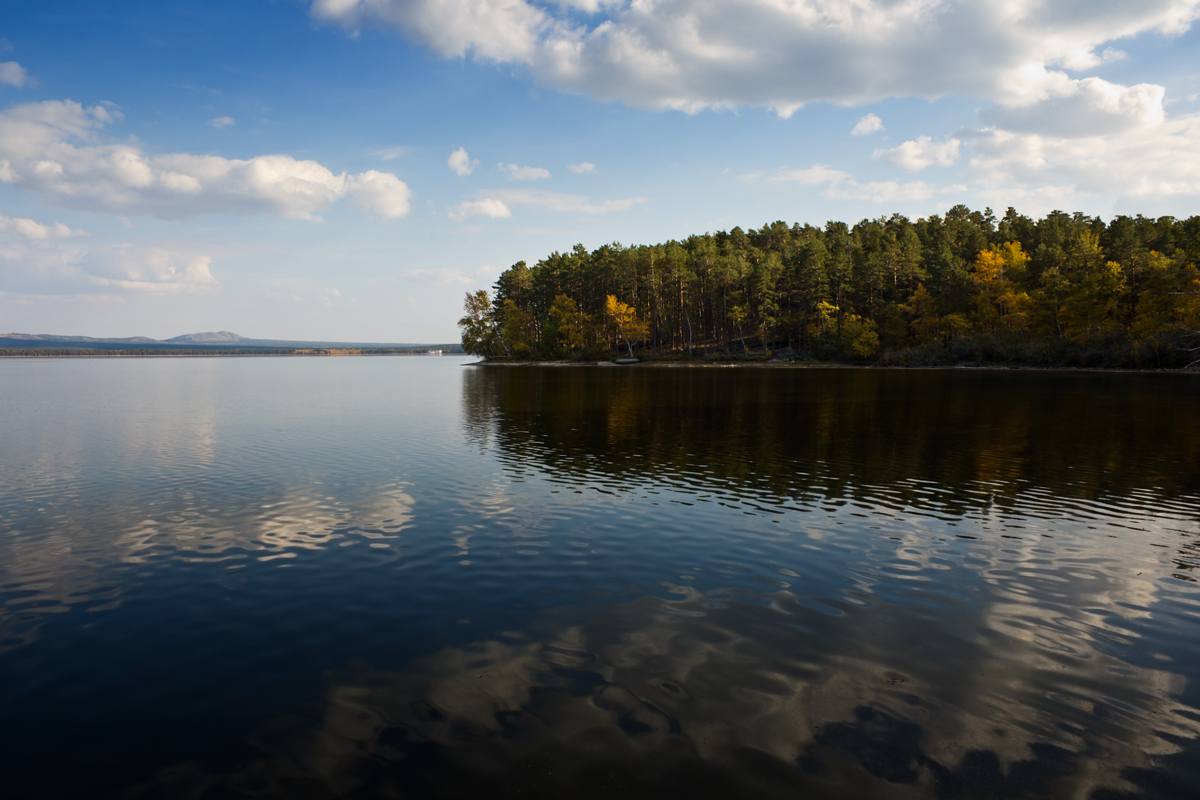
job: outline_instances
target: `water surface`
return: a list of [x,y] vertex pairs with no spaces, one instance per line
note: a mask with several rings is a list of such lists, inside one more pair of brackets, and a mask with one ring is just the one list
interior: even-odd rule
[[1200,380],[1188,375],[859,370],[470,368],[451,358],[0,361],[0,794],[17,797],[998,797],[1194,797],[1200,794],[1200,601],[1194,574],[1200,552]]

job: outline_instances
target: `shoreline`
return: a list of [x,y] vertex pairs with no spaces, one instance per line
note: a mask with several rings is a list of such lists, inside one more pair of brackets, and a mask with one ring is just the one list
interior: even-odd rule
[[1200,375],[1200,369],[1176,368],[1152,368],[1140,369],[1093,367],[1006,365],[919,365],[912,366],[865,364],[846,364],[834,362],[799,362],[769,361],[759,362],[723,361],[702,363],[687,361],[641,361],[634,363],[619,364],[611,362],[522,361],[517,362],[482,360],[461,365],[467,367],[552,368],[574,367],[591,368],[679,368],[702,369],[746,368],[769,369],[850,369],[911,371],[915,370],[938,371],[1010,371],[1132,374],[1167,374]]
[[[101,359],[120,358],[130,359],[143,358],[263,358],[286,357],[431,357],[425,353],[356,352],[335,351],[329,352],[255,353],[174,352],[154,353],[34,353],[0,352],[0,359],[80,359],[97,358]],[[465,353],[443,353],[440,357],[466,357]]]
[[[1148,368],[1142,369],[1095,367],[962,364],[954,365],[889,365],[807,361],[793,362],[778,360],[762,361],[686,361],[652,360],[623,363],[612,361],[583,362],[569,361],[526,361],[482,360],[461,364],[465,367],[534,368],[629,368],[656,369],[675,368],[698,369],[827,369],[959,371],[1009,371],[1131,374],[1171,374],[1200,375],[1200,368]],[[141,359],[168,358],[231,358],[412,357],[430,357],[423,353],[358,352],[351,351],[270,353],[167,352],[163,353],[24,353],[0,351],[0,359],[12,360],[27,359]],[[466,357],[466,353],[443,353],[440,357]]]

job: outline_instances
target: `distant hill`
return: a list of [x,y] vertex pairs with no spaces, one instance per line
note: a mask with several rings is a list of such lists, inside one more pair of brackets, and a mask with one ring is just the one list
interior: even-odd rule
[[83,342],[106,343],[155,343],[159,341],[148,337],[104,338],[98,338],[82,336],[39,334],[8,333],[0,335],[0,339],[7,340],[38,342]]
[[248,338],[232,332],[226,331],[212,332],[194,333],[177,336],[163,341],[171,343],[228,343],[250,341]]
[[11,333],[0,333],[0,350],[61,349],[85,349],[111,351],[133,350],[190,352],[204,350],[252,350],[256,349],[287,350],[320,348],[343,349],[398,349],[422,352],[426,349],[438,349],[450,354],[462,352],[460,343],[379,343],[253,339],[228,331],[187,334],[163,340],[146,337],[108,338],[43,334]]

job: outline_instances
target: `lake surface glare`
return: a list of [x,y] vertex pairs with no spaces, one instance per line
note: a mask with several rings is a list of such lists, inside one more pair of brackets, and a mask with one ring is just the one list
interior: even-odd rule
[[0,796],[7,798],[1079,798],[1198,798],[1200,790],[1200,375],[819,369],[473,368],[452,357],[0,360]]

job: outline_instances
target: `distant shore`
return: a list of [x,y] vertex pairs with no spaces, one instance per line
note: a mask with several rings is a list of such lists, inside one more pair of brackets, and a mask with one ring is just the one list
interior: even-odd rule
[[443,352],[439,354],[413,349],[298,349],[279,350],[266,348],[258,349],[178,349],[115,350],[101,349],[15,348],[11,349],[0,349],[0,358],[168,358],[191,357],[334,357],[357,356],[466,356],[463,352]]

